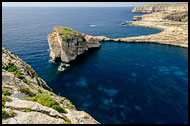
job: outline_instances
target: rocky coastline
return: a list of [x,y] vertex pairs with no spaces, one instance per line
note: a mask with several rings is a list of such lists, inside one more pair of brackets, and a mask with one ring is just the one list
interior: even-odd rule
[[170,11],[187,11],[188,9],[188,4],[186,3],[178,3],[174,4],[150,4],[134,7],[136,8],[133,8],[132,12],[136,12],[151,13],[155,12]]
[[[17,56],[13,54],[6,49],[2,48],[2,117],[2,123],[5,124],[101,124],[97,121],[87,113],[83,111],[78,111],[74,105],[67,99],[54,93],[50,87],[46,83],[42,78],[40,78],[32,68],[32,67],[23,61]],[[69,63],[74,60],[79,56],[91,49],[100,48],[101,46],[100,42],[106,41],[125,42],[149,42],[172,45],[188,48],[188,8],[186,8],[186,4],[175,4],[175,6],[171,5],[171,7],[164,7],[167,5],[160,5],[159,3],[158,7],[152,6],[142,6],[134,8],[132,12],[146,12],[151,13],[134,17],[134,21],[129,22],[131,25],[161,29],[162,31],[161,33],[144,36],[133,37],[123,38],[118,38],[114,39],[103,36],[92,36],[81,33],[69,28],[59,26],[55,26],[52,32],[48,36],[48,42],[50,50],[50,58],[54,61],[58,61],[62,63],[59,69],[64,70],[62,67],[69,67]],[[142,17],[142,20],[137,20]]]
[[[124,38],[114,38],[116,39],[106,37],[104,36],[94,36],[97,40],[102,41],[106,41],[125,42],[147,42],[163,44],[172,45],[181,47],[188,48],[188,4],[167,4],[168,8],[169,9],[161,9],[167,5],[163,4],[155,4],[154,7],[151,4],[151,8],[148,9],[150,13],[151,14],[145,14],[141,16],[134,16],[134,21],[128,21],[131,25],[145,27],[160,29],[161,31],[160,33],[143,36],[132,37]],[[132,12],[148,12],[144,10],[146,9],[136,9],[139,7],[135,7]],[[152,9],[155,9],[155,6],[159,6],[160,9],[156,9],[158,10],[156,11]],[[145,8],[148,6],[146,5],[142,5],[144,6],[140,6],[140,8]],[[142,18],[140,21],[137,19]]]
[[6,49],[2,48],[2,123],[5,124],[99,124],[99,122],[97,121],[87,113],[83,111],[78,111],[74,105],[67,99],[54,93],[50,87],[46,83],[43,79],[39,77],[33,69],[28,64],[23,61],[17,56],[13,54]]

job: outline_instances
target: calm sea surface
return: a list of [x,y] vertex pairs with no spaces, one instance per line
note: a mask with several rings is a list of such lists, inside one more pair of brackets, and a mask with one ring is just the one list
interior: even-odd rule
[[119,22],[126,21],[131,21],[134,15],[141,15],[141,13],[131,13],[132,8],[56,8],[38,8],[25,8],[3,7],[2,18],[2,34],[3,46],[10,51],[32,66],[39,76],[43,78],[56,93],[66,97],[75,105],[77,109],[86,111],[101,123],[125,123],[129,124],[150,123],[187,123],[188,119],[188,49],[173,46],[145,43],[121,43],[109,42],[101,43],[102,47],[97,50],[93,50],[83,55],[76,60],[67,71],[60,73],[56,70],[59,64],[49,63],[49,48],[47,39],[47,35],[52,31],[54,26],[63,26],[72,28],[80,32],[92,35],[102,35],[113,38],[135,36],[152,34],[160,32],[160,30],[148,28],[131,26],[128,24],[122,27]]

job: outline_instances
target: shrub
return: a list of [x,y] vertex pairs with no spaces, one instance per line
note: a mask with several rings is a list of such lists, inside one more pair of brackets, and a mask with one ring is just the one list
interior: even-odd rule
[[17,67],[14,65],[10,65],[12,66],[8,67],[8,72],[13,72],[17,70]]
[[59,119],[59,116],[56,116],[56,119]]
[[45,94],[43,94],[37,93],[35,96],[30,98],[29,96],[29,98],[25,98],[25,100],[28,100],[37,102],[43,105],[54,109],[61,113],[67,113],[67,112],[64,108],[60,107],[58,103],[52,98],[49,96]]
[[2,102],[3,108],[6,102],[11,102],[13,100],[5,96],[2,96]]
[[54,105],[58,105],[58,103],[53,99],[47,95],[38,93],[33,99],[35,101],[36,101],[41,104],[48,107],[52,107]]
[[70,120],[69,120],[65,115],[64,118],[66,122],[63,124],[72,124]]
[[16,75],[16,77],[20,79],[24,79],[26,77],[22,76],[25,75],[17,70],[15,72],[14,70],[14,75]]
[[35,96],[35,93],[31,92],[29,88],[18,88],[18,92],[19,91],[28,95],[31,97]]
[[25,108],[24,111],[27,112],[31,112],[32,111],[31,108]]
[[27,84],[30,85],[31,84],[30,80],[27,80]]
[[4,118],[4,119],[9,117],[13,117],[17,114],[11,110],[8,112],[4,110],[2,110],[2,118]]
[[4,96],[8,96],[12,94],[7,90],[9,89],[2,89],[2,93]]
[[58,105],[54,105],[51,107],[61,113],[69,113],[67,111]]

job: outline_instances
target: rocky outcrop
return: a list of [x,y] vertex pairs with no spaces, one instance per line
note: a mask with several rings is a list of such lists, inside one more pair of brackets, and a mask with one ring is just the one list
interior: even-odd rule
[[188,22],[188,11],[182,11],[178,12],[174,12],[162,18],[165,20],[169,20],[181,22]]
[[48,40],[50,51],[50,56],[52,60],[57,61],[61,61],[67,63],[76,59],[76,57],[82,54],[88,50],[88,49],[95,48],[99,48],[100,46],[100,45],[99,41],[91,36],[81,33],[78,32],[69,28],[59,26],[55,26],[53,30],[53,32],[48,35]]
[[32,68],[18,57],[2,47],[2,112],[3,110],[2,117],[2,123],[5,124],[72,124],[100,124],[95,119],[85,112],[77,110],[73,104],[67,99],[65,97],[59,96],[52,92],[52,89],[48,86],[44,80],[40,78]]
[[152,4],[144,5],[136,7],[131,11],[133,12],[139,12],[150,13],[154,12],[169,11],[188,11],[188,3],[179,3],[175,4]]
[[[3,71],[2,74],[3,82],[4,80],[6,84],[6,81],[17,81],[16,78],[14,78],[15,76],[20,80],[22,79],[26,81],[29,81],[46,89],[50,91],[52,91],[51,90],[44,80],[39,77],[38,76],[34,70],[33,70],[29,64],[27,64],[23,61],[17,56],[13,54],[7,50],[3,48],[2,49],[2,65]],[[11,73],[4,72],[4,70],[13,71],[14,71],[14,74],[12,76],[10,75]],[[11,80],[14,79],[16,79],[15,80]]]

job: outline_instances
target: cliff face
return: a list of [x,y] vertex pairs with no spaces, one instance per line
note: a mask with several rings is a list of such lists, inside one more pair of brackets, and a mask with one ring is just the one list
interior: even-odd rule
[[176,4],[154,4],[144,5],[136,7],[131,11],[134,12],[139,12],[150,13],[154,12],[167,11],[188,11],[188,4],[186,3],[178,3]]
[[53,32],[48,35],[48,40],[50,51],[50,56],[52,60],[57,61],[61,61],[67,63],[71,61],[76,59],[77,56],[82,54],[88,50],[88,49],[95,48],[99,48],[100,46],[100,45],[99,41],[91,36],[81,33],[78,32],[69,28],[59,26],[55,26],[57,27],[54,27]]
[[40,78],[32,68],[18,57],[2,47],[2,123],[5,124],[68,124],[72,123],[77,124],[98,124],[98,122],[85,112],[76,110],[75,106],[67,99],[64,97],[59,96],[52,92],[52,89],[48,87],[48,86],[44,80]]
[[174,21],[183,22],[188,22],[188,11],[182,11],[178,12],[174,12],[162,18],[165,20],[166,19]]

